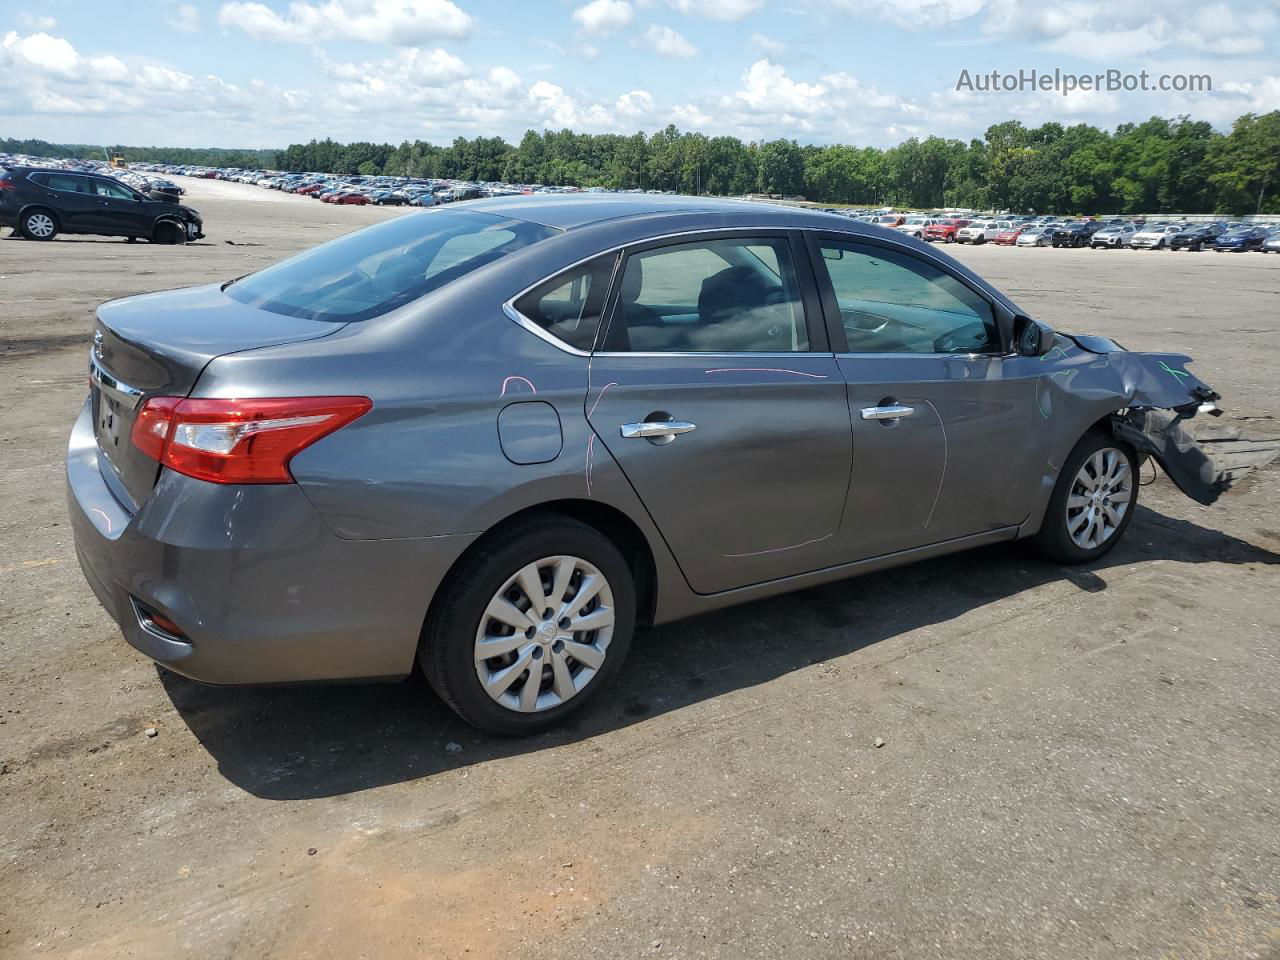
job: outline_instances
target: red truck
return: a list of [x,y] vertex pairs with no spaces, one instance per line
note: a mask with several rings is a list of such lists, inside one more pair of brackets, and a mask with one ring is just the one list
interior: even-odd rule
[[926,227],[923,232],[923,239],[927,241],[944,241],[949,243],[956,241],[956,232],[961,228],[968,225],[971,221],[970,219],[954,218],[946,218]]

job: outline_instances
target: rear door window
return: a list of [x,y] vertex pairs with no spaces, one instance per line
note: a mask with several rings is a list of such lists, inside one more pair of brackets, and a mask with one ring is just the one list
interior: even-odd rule
[[50,189],[62,192],[88,194],[94,194],[93,186],[87,178],[60,174],[46,174],[42,182]]
[[780,237],[762,238],[724,238],[669,245],[630,254],[625,261],[610,325],[603,349],[612,352],[739,352],[756,353],[808,351],[809,347],[805,313],[788,240]]

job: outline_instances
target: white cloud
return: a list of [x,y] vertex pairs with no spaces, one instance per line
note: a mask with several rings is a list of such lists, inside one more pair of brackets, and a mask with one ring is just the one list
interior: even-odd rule
[[54,17],[45,15],[35,15],[25,11],[19,11],[16,17],[18,25],[27,29],[46,32],[55,29],[58,21]]
[[257,2],[235,2],[223,4],[217,18],[222,26],[241,30],[256,39],[304,43],[313,43],[336,38],[348,38],[374,43],[410,46],[435,37],[463,37],[471,32],[473,19],[450,0],[326,0],[320,3],[294,1],[283,16],[264,4]]
[[165,17],[166,23],[174,30],[186,33],[193,33],[198,30],[200,21],[199,11],[193,4],[183,3],[172,9]]
[[592,34],[604,34],[616,31],[630,25],[634,18],[633,6],[626,0],[591,0],[591,2],[577,8],[572,12],[572,17],[581,27],[583,31]]
[[639,39],[638,43],[648,47],[661,55],[676,58],[691,58],[697,54],[697,48],[681,34],[670,27],[654,25],[649,27]]
[[619,115],[629,118],[646,117],[653,113],[655,106],[654,98],[645,90],[634,90],[620,96],[615,103],[615,109]]
[[735,21],[743,19],[761,9],[767,0],[665,0],[672,9],[684,14],[722,21]]
[[787,44],[759,33],[753,33],[750,38],[749,42],[752,47],[768,55],[776,57],[781,55],[787,51]]

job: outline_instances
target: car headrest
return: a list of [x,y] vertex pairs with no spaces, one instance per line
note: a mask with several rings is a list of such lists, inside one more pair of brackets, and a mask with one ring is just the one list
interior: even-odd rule
[[633,304],[638,300],[643,286],[643,278],[644,274],[643,261],[640,257],[629,258],[625,268],[619,291],[619,298],[623,304]]
[[718,323],[738,313],[763,307],[768,304],[768,286],[758,271],[746,266],[732,266],[724,269],[703,280],[698,300],[698,309],[703,324]]

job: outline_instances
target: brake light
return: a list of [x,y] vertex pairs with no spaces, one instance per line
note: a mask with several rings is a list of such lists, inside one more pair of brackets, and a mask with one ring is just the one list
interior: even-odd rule
[[288,463],[300,451],[371,410],[373,401],[365,397],[320,397],[221,399],[157,397],[147,400],[135,420],[130,439],[140,452],[174,471],[205,481],[230,484],[293,483]]
[[17,184],[8,179],[0,179],[0,190],[17,190]]

